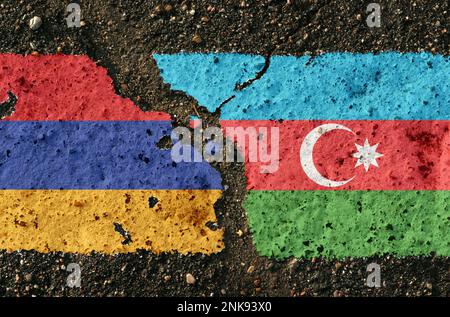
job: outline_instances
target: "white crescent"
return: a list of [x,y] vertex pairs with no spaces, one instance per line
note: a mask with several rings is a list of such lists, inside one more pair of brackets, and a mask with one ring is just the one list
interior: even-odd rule
[[314,147],[316,143],[320,138],[324,134],[331,131],[336,130],[344,130],[349,132],[354,133],[352,130],[342,125],[329,123],[330,124],[324,124],[317,127],[307,134],[303,142],[300,149],[300,158],[301,164],[303,169],[306,174],[312,181],[321,186],[328,187],[338,187],[344,185],[352,180],[354,176],[352,178],[342,181],[335,181],[325,178],[317,169],[314,164],[313,157],[313,153]]

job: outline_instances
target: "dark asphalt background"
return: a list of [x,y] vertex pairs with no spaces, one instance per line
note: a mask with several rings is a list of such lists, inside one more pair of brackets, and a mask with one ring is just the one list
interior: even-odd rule
[[[312,0],[214,1],[80,1],[85,27],[68,29],[65,20],[65,7],[70,1],[50,0],[46,1],[0,0],[0,52],[55,54],[87,54],[100,65],[106,67],[114,82],[117,93],[132,100],[144,110],[165,111],[172,115],[176,124],[186,125],[190,116],[198,113],[207,124],[218,124],[219,113],[210,114],[184,93],[171,91],[161,80],[151,53],[156,52],[171,53],[180,51],[257,53],[267,56],[274,54],[318,54],[329,51],[376,52],[389,50],[406,51],[427,51],[446,55],[450,53],[449,26],[449,1],[425,0],[378,1],[382,6],[381,28],[368,28],[365,22],[367,1]],[[216,164],[228,189],[216,207],[216,213],[225,229],[225,251],[213,256],[168,254],[157,255],[147,252],[109,256],[102,255],[44,254],[26,251],[9,253],[0,250],[0,296],[107,296],[300,296],[450,296],[450,258],[430,257],[395,258],[391,256],[333,261],[320,259],[276,261],[258,256],[252,244],[242,203],[246,193],[243,165],[234,164]],[[381,265],[383,286],[376,290],[365,286],[367,265],[373,261]],[[72,262],[80,263],[82,271],[81,288],[67,288],[65,266]],[[27,23],[35,14],[43,19],[42,27],[33,33]],[[194,286],[186,283],[185,273],[191,273],[196,279]],[[255,266],[252,273],[247,273],[249,266]],[[239,230],[245,232],[241,237],[235,233]]]

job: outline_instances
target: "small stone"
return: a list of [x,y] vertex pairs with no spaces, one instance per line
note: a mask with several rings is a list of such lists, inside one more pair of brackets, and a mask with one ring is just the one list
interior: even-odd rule
[[34,56],[39,56],[40,55],[39,52],[35,51],[31,52],[31,55]]
[[195,34],[192,39],[192,42],[196,44],[200,44],[202,41],[201,37],[197,34]]
[[262,288],[258,287],[256,288],[255,289],[255,293],[257,294],[261,293],[261,289]]
[[294,4],[294,0],[287,0],[287,5],[293,5]]
[[432,283],[426,283],[425,286],[427,289],[431,290],[433,286],[432,287]]
[[248,267],[247,272],[249,274],[253,273],[255,269],[256,268],[252,265]]
[[32,275],[30,274],[26,274],[24,277],[27,282],[31,281],[32,277]]
[[162,11],[161,7],[162,6],[158,5],[154,8],[154,13],[156,14],[160,14]]
[[42,24],[42,19],[40,17],[36,16],[34,16],[29,22],[29,26],[31,30],[35,31],[35,30],[39,29]]
[[240,237],[242,237],[243,233],[244,232],[240,229],[235,233]]
[[220,291],[222,295],[226,295],[226,290],[225,289],[221,289]]
[[164,11],[168,13],[172,11],[173,10],[173,6],[169,4],[168,4],[164,6]]
[[299,264],[297,259],[293,258],[295,259],[293,259],[288,263],[288,267],[290,274],[293,274],[297,269]]
[[164,281],[168,282],[169,280],[170,282],[171,276],[169,275],[165,275],[164,277]]
[[188,273],[186,275],[186,282],[191,285],[195,284],[196,280],[194,276],[192,274]]
[[189,11],[190,16],[191,15],[195,15],[195,12],[197,12],[193,9]]
[[338,290],[335,290],[333,293],[333,297],[342,297],[342,293]]
[[84,27],[86,25],[85,21],[80,21],[80,27]]
[[60,54],[62,52],[62,48],[61,47],[57,47],[56,52],[58,54]]
[[359,13],[356,17],[357,20],[360,21],[362,20],[362,15],[360,14]]
[[335,267],[336,271],[340,269],[342,266],[343,265],[339,262],[336,262]]
[[209,22],[209,18],[207,16],[203,16],[201,19],[202,22],[205,23]]

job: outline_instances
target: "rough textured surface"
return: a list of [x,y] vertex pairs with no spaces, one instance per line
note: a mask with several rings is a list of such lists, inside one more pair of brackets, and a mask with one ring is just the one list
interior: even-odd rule
[[172,128],[170,121],[95,121],[76,122],[70,121],[2,121],[0,125],[0,163],[2,168],[0,174],[0,188],[5,189],[222,189],[220,174],[206,162],[173,162],[170,151],[156,146],[162,138],[170,136]]
[[[201,117],[205,125],[219,125],[218,114],[212,115],[185,94],[172,91],[164,84],[151,54],[155,52],[165,53],[192,52],[234,52],[259,54],[319,54],[324,51],[376,52],[385,51],[427,51],[447,55],[450,51],[448,39],[448,0],[378,0],[382,7],[382,23],[379,29],[368,28],[365,23],[367,1],[299,0],[292,1],[246,0],[243,6],[236,0],[211,1],[195,0],[171,2],[172,10],[166,13],[161,1],[119,0],[81,1],[83,28],[67,28],[65,24],[65,4],[58,0],[3,0],[0,6],[0,51],[29,55],[33,50],[43,54],[53,54],[58,51],[68,54],[85,54],[107,69],[117,94],[131,99],[143,110],[166,111],[179,124],[187,125],[192,114]],[[88,256],[66,253],[0,252],[0,294],[6,296],[28,295],[111,296],[211,296],[268,296],[332,296],[336,292],[342,296],[450,296],[450,258],[430,256],[399,258],[389,256],[339,260],[316,259],[293,261],[289,260],[275,261],[258,255],[248,232],[246,216],[241,204],[246,192],[243,164],[215,164],[221,174],[226,191],[215,207],[220,226],[225,227],[224,240],[226,246],[222,252],[208,256],[184,256],[140,251],[135,254],[102,255],[94,253]],[[382,268],[382,288],[369,288],[365,285],[367,264],[376,261]],[[67,266],[70,262],[80,263],[82,271],[81,288],[66,288]],[[28,22],[35,14],[42,17],[44,24],[35,33],[29,30]],[[186,284],[187,272],[196,277],[196,285]],[[191,39],[197,33],[202,41],[196,44]],[[255,266],[252,274],[246,272],[250,265]],[[242,236],[235,234],[239,229],[243,232]],[[2,94],[0,101],[8,97]]]
[[213,54],[193,54],[182,53],[173,55],[155,54],[153,56],[157,63],[162,77],[170,86],[174,90],[180,90],[195,98],[201,106],[206,107],[210,112],[214,112],[224,102],[231,96],[236,86],[242,84],[251,79],[264,68],[265,60],[263,56],[253,56],[249,55],[217,53]]
[[[367,120],[301,121],[239,121],[222,120],[221,123],[225,134],[230,135],[239,127],[243,127],[248,135],[255,137],[260,134],[259,145],[268,144],[273,146],[270,134],[272,129],[279,129],[279,162],[276,170],[269,174],[261,173],[262,169],[270,163],[261,161],[261,153],[258,162],[251,162],[249,152],[252,147],[248,142],[242,148],[245,154],[246,162],[247,190],[254,190],[404,190],[450,190],[450,121],[417,120],[413,121],[405,120],[394,121],[388,120],[371,121]],[[329,179],[338,181],[347,180],[354,176],[353,180],[342,186],[334,188],[326,188],[315,183],[306,175],[302,167],[300,157],[300,149],[307,135],[315,128],[327,123],[340,124],[353,131],[334,130],[323,134],[314,146],[313,161],[320,174]],[[356,167],[357,159],[353,155],[357,150],[355,144],[363,145],[367,138],[370,145],[378,145],[376,151],[384,155],[377,160],[378,167],[371,165],[367,171],[362,167]]]
[[[212,230],[205,224],[217,222],[213,205],[221,197],[221,191],[217,190],[202,191],[198,190],[80,190],[2,190],[0,194],[0,248],[10,251],[23,250],[33,250],[46,253],[55,251],[85,254],[95,252],[107,254],[133,252],[137,250],[149,250],[156,254],[163,252],[196,253],[212,254],[223,249],[223,229]],[[149,206],[149,200],[155,196],[159,201],[154,207]],[[117,231],[119,225],[126,234]]]
[[[426,53],[414,53],[384,52],[377,55],[371,54],[329,53],[315,57],[274,56],[270,57],[270,65],[264,75],[245,89],[236,92],[235,86],[240,84],[241,78],[235,75],[243,72],[256,74],[255,69],[263,69],[262,56],[239,55],[192,54],[154,55],[164,81],[171,85],[172,89],[181,90],[198,100],[199,104],[214,112],[220,104],[216,100],[226,100],[231,96],[235,96],[221,110],[221,120],[349,120],[353,119],[364,120],[450,120],[449,96],[450,92],[449,78],[450,70],[450,61],[448,57]],[[221,83],[222,89],[218,89],[216,83]]]
[[59,55],[37,56],[23,56],[11,54],[0,54],[0,95],[2,99],[9,92],[15,95],[17,100],[13,114],[4,120],[20,121],[29,120],[159,120],[170,120],[170,115],[160,112],[145,112],[135,106],[131,100],[120,97],[114,91],[111,78],[107,74],[107,69],[97,66],[88,56],[71,56]]
[[[163,113],[142,111],[129,100],[116,96],[106,71],[84,56],[24,56],[0,54],[0,82],[3,89],[15,96],[14,110],[0,122],[0,210],[0,248],[10,251],[31,250],[42,252],[69,252],[85,254],[95,251],[102,253],[132,252],[141,249],[154,252],[209,253],[219,252],[223,247],[223,230],[213,230],[205,225],[216,222],[213,205],[219,198],[222,187],[220,174],[206,162],[174,164],[169,151],[158,146],[162,138],[170,136],[172,126],[169,115]],[[171,189],[171,191],[157,191],[157,189]]]
[[250,227],[257,250],[264,255],[283,259],[291,256],[312,258],[317,257],[333,258],[360,257],[388,254],[399,256],[428,255],[433,252],[439,256],[450,256],[450,238],[448,234],[450,226],[450,191],[250,191],[245,203],[249,218]]

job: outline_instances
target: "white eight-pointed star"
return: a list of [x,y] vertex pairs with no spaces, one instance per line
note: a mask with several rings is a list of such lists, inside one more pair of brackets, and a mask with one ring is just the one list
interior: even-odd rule
[[353,153],[353,157],[357,158],[357,161],[355,167],[357,167],[363,164],[366,171],[366,173],[369,169],[370,165],[378,166],[376,159],[382,157],[383,155],[379,153],[375,152],[379,144],[376,144],[372,146],[371,147],[369,143],[367,138],[364,143],[364,145],[360,146],[362,145],[355,144],[357,151],[356,153]]

